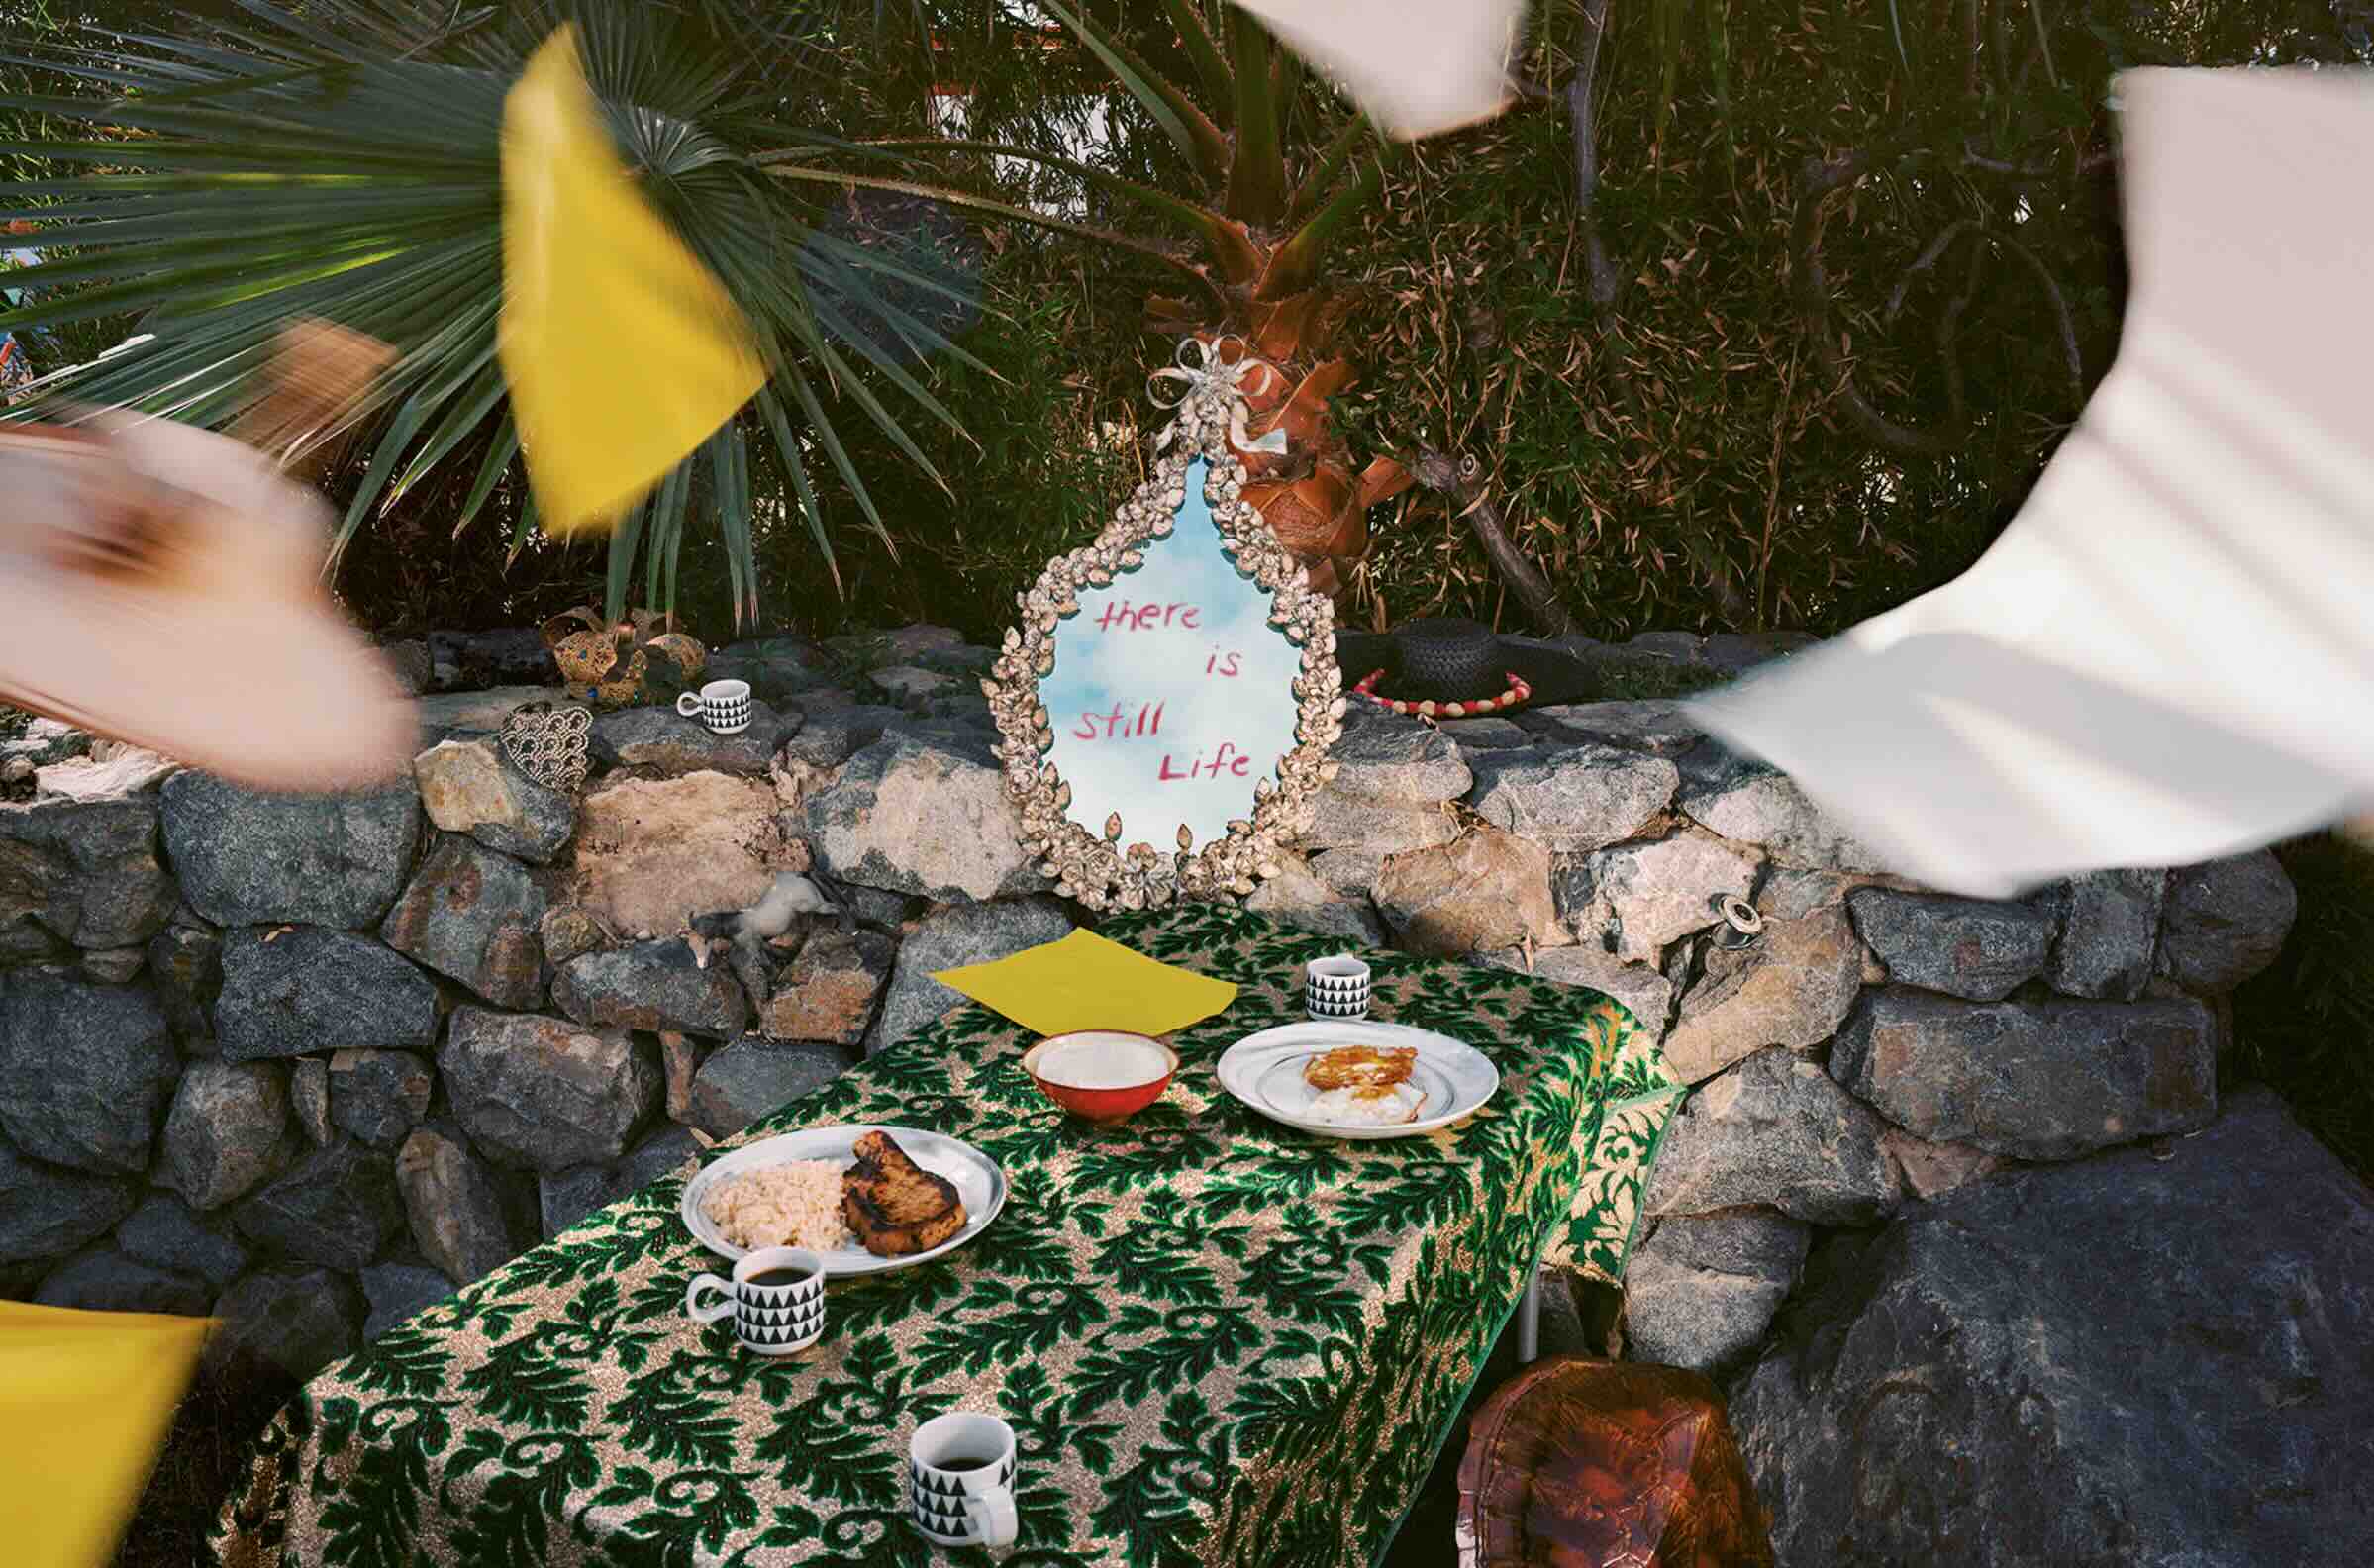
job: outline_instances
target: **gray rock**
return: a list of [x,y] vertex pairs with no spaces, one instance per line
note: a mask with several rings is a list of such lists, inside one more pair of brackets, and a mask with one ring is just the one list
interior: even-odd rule
[[1387,852],[1368,848],[1344,847],[1314,855],[1309,862],[1312,871],[1325,886],[1339,895],[1364,899],[1369,898],[1388,856]]
[[937,971],[994,960],[1067,935],[1075,928],[1060,906],[1050,899],[1028,899],[977,905],[957,905],[927,915],[902,945],[889,989],[867,1036],[866,1055],[896,1044],[968,999],[931,977]]
[[1556,739],[1601,746],[1614,746],[1665,757],[1678,757],[1698,744],[1706,735],[1679,702],[1653,699],[1553,705],[1529,710],[1524,723],[1544,731]]
[[30,1159],[0,1139],[0,1267],[64,1257],[113,1228],[138,1205],[140,1188],[134,1181],[49,1165]]
[[359,1348],[365,1307],[359,1290],[349,1277],[324,1269],[272,1264],[244,1276],[219,1298],[213,1311],[222,1325],[209,1342],[205,1360],[212,1366],[235,1369],[267,1366],[301,1382]]
[[104,950],[144,942],[163,927],[174,906],[173,885],[158,856],[158,804],[153,797],[91,800],[48,799],[25,805],[0,804],[0,959],[46,957],[61,944]]
[[2160,941],[2159,968],[2187,990],[2213,994],[2226,993],[2267,967],[2279,954],[2297,913],[2297,892],[2272,851],[2262,851],[2181,869],[2170,877]]
[[656,1180],[672,1174],[702,1153],[702,1144],[686,1127],[669,1127],[655,1131],[620,1160],[604,1164],[583,1165],[540,1176],[540,1186],[543,1227],[546,1239],[556,1236],[589,1215],[634,1195]]
[[993,761],[903,732],[887,736],[853,756],[835,783],[807,797],[803,810],[818,869],[836,880],[942,900],[983,901],[1048,887],[1024,843],[1020,816]]
[[707,1058],[695,1077],[690,1095],[690,1125],[718,1139],[727,1137],[784,1105],[828,1084],[858,1059],[855,1053],[839,1045],[803,1042],[778,1042],[751,1038],[731,1042]]
[[89,755],[94,738],[87,733],[58,720],[37,717],[32,719],[15,738],[0,740],[0,760],[22,758],[38,769],[76,757]]
[[505,686],[424,696],[415,704],[420,718],[423,747],[432,747],[445,739],[481,739],[496,735],[511,711],[529,702],[568,703],[572,700],[555,679],[552,684]]
[[1437,728],[1451,738],[1463,754],[1500,750],[1529,749],[1536,744],[1538,737],[1534,732],[1511,720],[1487,717],[1482,718],[1439,722]]
[[1901,1200],[1896,1169],[1880,1144],[1887,1126],[1864,1105],[1846,1094],[1813,1061],[1787,1049],[1760,1051],[1689,1096],[1668,1130],[1642,1205],[1647,1214],[1662,1217],[1767,1204],[1798,1220],[1829,1225],[1864,1225],[1895,1210]]
[[147,1169],[156,1133],[181,1067],[163,1015],[148,992],[115,986],[97,986],[43,973],[21,971],[0,982],[0,1128],[29,1156],[83,1169],[139,1173]]
[[331,1055],[327,1067],[330,1119],[335,1126],[375,1148],[395,1148],[429,1113],[434,1085],[431,1068],[426,1058],[408,1051],[342,1049]]
[[286,795],[247,790],[206,774],[183,771],[166,782],[162,790],[162,836],[185,897],[198,914],[219,927],[295,923],[353,931],[376,925],[402,891],[420,835],[422,803],[411,781],[368,794]]
[[466,986],[491,1003],[508,1008],[533,1009],[542,1003],[544,947],[539,932],[548,905],[544,894],[524,866],[460,836],[442,836],[378,931],[381,938],[398,951]]
[[1869,849],[1856,842],[1843,828],[1827,817],[1786,775],[1736,755],[1710,739],[1681,758],[1680,811],[1720,836],[1763,846],[1774,861],[1823,869],[1879,872],[1887,869]]
[[318,1146],[328,1143],[334,1134],[330,1106],[328,1061],[324,1058],[307,1056],[293,1059],[290,1063],[289,1096],[299,1127],[311,1144]]
[[668,1029],[714,1037],[734,1037],[748,1029],[751,1004],[729,968],[720,962],[700,967],[687,941],[674,939],[640,942],[579,956],[560,968],[553,985],[554,1002],[569,1017],[588,1026],[651,1030]]
[[2050,918],[2022,905],[1869,887],[1853,891],[1845,900],[1858,934],[1886,966],[1891,981],[1975,1001],[1996,1002],[2042,971],[2052,948],[2054,926]]
[[699,1040],[675,1031],[658,1031],[657,1038],[663,1078],[663,1111],[668,1120],[681,1123],[690,1119],[692,1087],[702,1062],[716,1047],[713,1042]]
[[1494,753],[1475,759],[1471,808],[1487,823],[1559,852],[1584,852],[1635,836],[1664,813],[1672,803],[1680,775],[1671,760],[1611,747],[1583,744],[1549,753]]
[[1364,702],[1354,702],[1344,716],[1341,735],[1329,754],[1338,766],[1337,776],[1320,793],[1320,816],[1324,820],[1335,798],[1387,805],[1432,805],[1458,799],[1468,794],[1474,779],[1455,742],[1436,728]]
[[195,1210],[212,1210],[238,1199],[286,1169],[299,1152],[289,1123],[290,1103],[280,1069],[272,1063],[200,1061],[190,1064],[175,1089],[164,1127],[157,1182],[179,1193]]
[[829,685],[836,675],[836,664],[819,645],[796,636],[778,636],[736,642],[712,651],[702,674],[705,680],[742,679],[750,685],[755,698],[778,704],[814,687]]
[[213,1037],[212,1009],[221,989],[221,932],[208,926],[176,922],[152,937],[148,950],[148,966],[157,997],[174,1031],[187,1040]]
[[2063,1159],[2113,1145],[2203,1126],[2216,1110],[2216,1034],[2210,1011],[2190,999],[2112,1004],[2077,1001],[1964,1003],[1917,991],[1892,988],[1867,992],[1839,1036],[1830,1064],[1838,1081],[1901,1127],[1930,1141],[1970,1143],[1995,1153],[2029,1159]]
[[439,1065],[453,1110],[472,1141],[491,1157],[510,1166],[548,1170],[615,1159],[658,1105],[662,1081],[654,1050],[617,1029],[588,1029],[551,1018],[494,1013],[466,1007],[455,1010]]
[[246,1237],[302,1260],[352,1272],[370,1263],[405,1225],[405,1212],[391,1156],[343,1137],[318,1150],[239,1204],[231,1217]]
[[1629,964],[1597,947],[1577,946],[1534,951],[1530,972],[1522,948],[1479,954],[1475,960],[1493,968],[1532,973],[1535,978],[1563,985],[1586,987],[1609,996],[1627,1008],[1653,1038],[1661,1036],[1670,1018],[1672,991],[1671,983],[1654,968],[1639,964]]
[[81,969],[88,978],[104,984],[121,985],[130,982],[140,973],[146,962],[146,948],[136,946],[85,952],[82,956]]
[[381,644],[380,651],[395,674],[400,685],[408,693],[416,696],[430,690],[435,678],[435,661],[425,639],[395,639]]
[[1969,1144],[1932,1142],[1893,1127],[1883,1137],[1882,1143],[1900,1171],[1906,1191],[1914,1197],[1928,1202],[1994,1174],[2006,1164],[2002,1157]]
[[539,922],[539,938],[546,963],[555,970],[576,957],[604,946],[610,938],[591,912],[578,905],[563,905],[549,908]]
[[431,631],[426,639],[431,665],[431,683],[440,690],[474,690],[518,684],[550,686],[560,677],[557,662],[537,628],[508,628],[482,632]]
[[1367,896],[1345,897],[1325,884],[1300,856],[1281,857],[1281,875],[1262,882],[1243,904],[1246,909],[1311,932],[1341,937],[1354,946],[1381,947],[1389,940],[1386,929]]
[[923,900],[904,894],[852,885],[840,885],[832,889],[830,895],[836,906],[860,924],[884,931],[895,932],[929,906]]
[[864,671],[890,664],[929,662],[939,656],[959,653],[966,648],[960,634],[949,628],[918,623],[887,631],[845,634],[825,639],[824,647],[846,666]]
[[373,1341],[422,1311],[450,1297],[454,1291],[453,1282],[435,1269],[410,1263],[390,1262],[363,1269],[359,1277],[369,1311],[361,1331],[364,1342]]
[[1809,1226],[1772,1210],[1757,1208],[1665,1218],[1627,1262],[1624,1284],[1628,1357],[1716,1375],[1740,1361],[1760,1343],[1802,1269],[1809,1245]]
[[395,1174],[411,1235],[425,1258],[458,1285],[473,1282],[535,1244],[534,1219],[504,1177],[455,1138],[426,1126],[411,1132],[396,1155]]
[[2130,1001],[2140,998],[2149,980],[2168,877],[2163,870],[2105,870],[2069,880],[2035,902],[2058,921],[2060,931],[2043,976],[2052,989],[2065,995],[2102,1000]]
[[1806,1296],[1785,1314],[1783,1337],[1731,1398],[1729,1416],[1773,1519],[1775,1557],[1783,1563],[1854,1562],[2003,1568],[2035,1564],[2148,1564],[2176,1568],[2358,1568],[2374,1539],[2374,1491],[2364,1483],[2374,1346],[2374,1214],[2366,1189],[2265,1094],[2253,1091],[2164,1161],[2140,1150],[2012,1174],[1906,1212],[1873,1242],[1840,1238],[1814,1253]]
[[866,677],[866,684],[885,694],[894,702],[920,705],[933,699],[954,694],[959,688],[957,677],[946,672],[928,669],[912,665],[891,665],[873,669]]
[[435,983],[400,955],[368,937],[319,927],[236,931],[226,934],[222,955],[223,985],[215,1007],[216,1032],[225,1060],[242,1061],[346,1048],[427,1049],[436,1037],[439,999]]
[[1687,1082],[1697,1082],[1766,1046],[1810,1047],[1830,1037],[1847,1016],[1862,985],[1862,949],[1843,908],[1832,904],[1795,921],[1766,918],[1762,934],[1753,945],[1736,950],[1714,947],[1705,954],[1702,971],[1683,996],[1663,1048],[1668,1065]]
[[854,1047],[862,1042],[876,1003],[892,974],[898,944],[888,936],[861,931],[820,934],[805,943],[778,985],[759,1023],[759,1034],[778,1039],[821,1041]]
[[1449,802],[1392,805],[1339,793],[1332,783],[1315,798],[1315,820],[1299,840],[1304,849],[1325,859],[1321,851],[1385,856],[1442,846],[1458,838],[1461,822]]
[[169,1273],[201,1279],[216,1292],[224,1288],[247,1266],[250,1253],[230,1224],[221,1217],[200,1215],[174,1194],[152,1191],[116,1229],[115,1243],[127,1256]]
[[1545,947],[1567,944],[1571,935],[1558,922],[1550,886],[1550,855],[1539,843],[1485,826],[1477,826],[1452,844],[1393,857],[1381,872],[1374,895],[1377,908],[1402,944],[1414,951],[1455,956],[1528,944]]
[[112,1311],[203,1317],[207,1312],[214,1293],[203,1280],[162,1270],[109,1247],[80,1252],[47,1276],[33,1298],[40,1305],[86,1311]]
[[875,744],[889,728],[899,723],[903,716],[895,707],[866,704],[851,705],[810,714],[797,733],[781,744],[778,754],[783,760],[821,769],[838,768],[859,751]]
[[[1745,898],[1753,891],[1761,858],[1750,848],[1693,830],[1683,830],[1662,838],[1612,844],[1583,857],[1561,899],[1561,912],[1582,944],[1603,946],[1613,939],[1615,955],[1628,962],[1658,964],[1667,946],[1681,937],[1721,923],[1716,901],[1727,895]],[[1589,890],[1573,915],[1566,912],[1585,887]]]
[[714,734],[704,724],[663,707],[635,707],[600,715],[594,722],[589,745],[600,765],[648,767],[676,773],[706,769],[729,773],[763,775],[782,740],[802,727],[804,716],[796,710],[782,712],[754,696],[748,727],[735,735]]
[[429,821],[444,833],[463,834],[494,850],[540,864],[549,863],[567,842],[576,828],[575,797],[540,784],[509,760],[497,738],[481,736],[441,742],[415,757],[414,774]]
[[1877,875],[1846,873],[1800,867],[1769,865],[1755,895],[1756,908],[1769,919],[1799,920],[1820,910],[1841,907],[1853,892],[1869,886],[1897,886],[1893,881]]

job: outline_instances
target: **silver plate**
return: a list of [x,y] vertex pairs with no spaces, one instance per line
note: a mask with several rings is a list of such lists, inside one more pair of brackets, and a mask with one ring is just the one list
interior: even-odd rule
[[884,1131],[921,1167],[953,1183],[966,1211],[967,1223],[952,1238],[929,1250],[903,1257],[878,1257],[853,1243],[822,1252],[827,1277],[847,1277],[891,1271],[928,1262],[968,1243],[994,1220],[1007,1200],[1009,1188],[1000,1166],[972,1144],[936,1132],[890,1126],[838,1126],[788,1132],[740,1148],[701,1169],[685,1186],[680,1206],[682,1221],[702,1244],[722,1257],[738,1261],[746,1251],[727,1240],[703,1211],[705,1197],[718,1181],[755,1168],[808,1160],[827,1160],[847,1167],[854,1164],[853,1143],[867,1131]]
[[[1497,1092],[1500,1077],[1494,1064],[1472,1045],[1433,1031],[1370,1021],[1322,1021],[1283,1026],[1252,1034],[1231,1046],[1217,1065],[1217,1077],[1228,1092],[1263,1116],[1303,1130],[1347,1139],[1370,1140],[1418,1135],[1449,1126],[1471,1115]],[[1414,1122],[1386,1127],[1340,1124],[1315,1119],[1309,1108],[1317,1093],[1302,1079],[1303,1066],[1311,1057],[1346,1044],[1415,1046],[1419,1054],[1412,1079],[1427,1095]]]

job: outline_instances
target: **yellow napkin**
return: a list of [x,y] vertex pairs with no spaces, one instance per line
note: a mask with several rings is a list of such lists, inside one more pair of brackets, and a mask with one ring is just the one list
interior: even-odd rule
[[506,100],[502,138],[504,295],[497,343],[544,528],[555,536],[609,527],[752,397],[765,377],[746,323],[720,285],[648,203],[618,156],[580,69],[574,28],[563,25],[540,48]]
[[12,1568],[98,1568],[111,1557],[159,1452],[211,1321],[128,1313],[90,1312],[0,1302],[0,1533]]
[[1236,997],[1236,985],[1167,965],[1087,931],[1076,931],[1064,937],[992,962],[939,972],[933,977],[1043,1036],[1085,1029],[1110,1029],[1163,1036],[1224,1011]]

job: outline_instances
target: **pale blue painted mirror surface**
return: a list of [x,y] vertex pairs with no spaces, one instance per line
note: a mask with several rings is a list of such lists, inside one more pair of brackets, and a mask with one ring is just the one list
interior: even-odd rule
[[1290,686],[1301,672],[1302,650],[1268,623],[1271,595],[1235,570],[1204,496],[1207,464],[1200,459],[1188,466],[1185,501],[1168,538],[1146,540],[1142,566],[1118,576],[1111,587],[1080,592],[1080,610],[1057,627],[1053,672],[1039,685],[1054,736],[1049,758],[1073,791],[1068,816],[1098,837],[1115,811],[1124,820],[1120,848],[1142,840],[1166,855],[1178,850],[1177,830],[1184,823],[1198,847],[1225,833],[1228,821],[1252,817],[1257,780],[1275,777],[1278,762],[1295,747],[1298,704]]

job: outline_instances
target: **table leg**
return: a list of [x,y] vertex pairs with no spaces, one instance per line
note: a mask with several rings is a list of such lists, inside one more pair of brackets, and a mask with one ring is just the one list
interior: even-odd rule
[[1530,1276],[1519,1308],[1517,1355],[1521,1364],[1529,1364],[1539,1357],[1539,1320],[1541,1293],[1541,1273],[1537,1264]]

